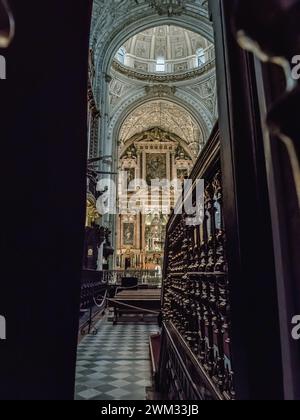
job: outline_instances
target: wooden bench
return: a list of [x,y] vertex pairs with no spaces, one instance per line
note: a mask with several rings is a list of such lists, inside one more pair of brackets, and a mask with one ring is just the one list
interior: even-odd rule
[[116,324],[122,315],[129,314],[140,314],[144,315],[152,311],[157,312],[158,317],[161,307],[161,289],[151,289],[149,290],[124,290],[118,293],[115,297],[111,302],[111,303],[114,308],[114,324]]

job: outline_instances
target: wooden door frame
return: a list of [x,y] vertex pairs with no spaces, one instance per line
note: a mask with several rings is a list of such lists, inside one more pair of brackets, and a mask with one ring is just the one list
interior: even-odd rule
[[91,15],[91,0],[62,0],[24,1],[10,0],[16,21],[16,36],[10,48],[1,52],[7,59],[7,80],[1,81],[0,90],[1,148],[1,195],[6,205],[2,206],[1,219],[1,253],[0,313],[7,318],[7,341],[0,341],[0,400],[73,400],[74,396],[81,277],[84,237],[86,190],[87,128],[87,85],[89,38]]
[[283,399],[282,365],[273,241],[262,131],[258,102],[258,96],[253,56],[240,49],[233,35],[232,24],[235,0],[210,0],[209,4],[215,32],[217,79],[219,103],[219,111],[224,199],[224,213],[227,236],[227,250],[230,280],[232,344],[233,360],[237,398],[242,400]]
[[[16,15],[18,32],[14,44],[7,53],[8,79],[1,87],[2,155],[3,163],[1,170],[5,184],[2,189],[3,197],[12,206],[4,208],[1,248],[2,274],[0,308],[7,316],[8,340],[0,345],[0,399],[72,399],[74,388],[81,266],[84,235],[85,174],[86,154],[87,71],[91,2],[84,0],[44,0],[37,9],[37,2],[29,0],[25,3],[11,1]],[[283,399],[283,391],[281,349],[273,243],[264,153],[253,58],[238,47],[232,34],[231,28],[234,0],[210,0],[210,8],[215,30],[225,216],[231,285],[233,356],[236,379],[237,399]],[[53,232],[48,235],[50,227],[57,223],[70,248],[58,247]],[[44,131],[53,126],[53,117],[63,125],[52,135]],[[72,203],[72,211],[56,206],[65,199]],[[38,200],[34,193],[35,188],[43,192]],[[57,113],[58,106],[64,113],[64,121]],[[42,162],[36,159],[36,150],[40,150]],[[51,170],[50,160],[55,166],[55,171]],[[66,16],[68,23],[58,17]],[[23,205],[20,210],[20,197]]]

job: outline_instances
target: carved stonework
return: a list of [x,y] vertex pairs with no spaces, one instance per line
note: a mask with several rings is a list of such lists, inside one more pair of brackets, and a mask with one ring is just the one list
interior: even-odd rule
[[[144,73],[146,72],[152,74],[157,73],[157,58],[161,56],[165,58],[165,71],[168,73],[181,73],[188,72],[199,67],[213,60],[214,58],[214,48],[213,44],[208,42],[204,37],[199,34],[177,26],[169,25],[163,25],[145,30],[135,35],[129,39],[123,44],[122,48],[115,58],[120,64],[139,72]],[[201,48],[203,52],[203,59],[200,61],[198,57],[198,52]]]
[[152,101],[139,107],[128,116],[124,122],[120,134],[120,141],[125,142],[141,132],[146,132],[155,127],[158,127],[165,132],[174,134],[183,140],[188,144],[196,142],[200,145],[203,141],[202,134],[199,125],[191,115],[184,109],[173,103],[165,101]]
[[177,169],[188,169],[189,171],[188,171],[190,174],[190,170],[193,167],[193,163],[190,157],[184,149],[180,146],[177,147],[175,154],[175,161]]
[[150,0],[149,2],[151,7],[153,7],[157,12],[160,15],[176,16],[180,15],[184,12],[185,8],[184,3],[186,3],[182,0]]
[[132,79],[143,81],[159,83],[172,83],[179,82],[187,80],[191,80],[195,78],[199,77],[203,75],[209,71],[215,68],[215,61],[213,60],[207,63],[200,68],[196,68],[192,70],[188,71],[184,71],[179,73],[169,74],[158,74],[144,73],[140,71],[129,68],[124,66],[115,60],[114,60],[112,65],[113,69],[126,76]]
[[213,116],[215,116],[216,112],[216,99],[217,95],[216,82],[216,78],[214,73],[213,75],[207,78],[196,85],[193,86],[189,88],[189,89],[195,93],[197,93],[201,99],[202,103],[204,103],[206,107]]
[[153,85],[151,86],[145,86],[146,94],[155,97],[168,97],[176,94],[176,87],[174,86],[157,85]]
[[89,59],[88,80],[88,103],[89,109],[94,119],[98,118],[100,116],[100,112],[98,108],[97,107],[94,95],[93,88],[94,81],[95,75],[95,68],[94,61],[93,52],[91,49],[89,52]]
[[89,108],[94,119],[99,118],[100,114],[100,112],[98,109],[95,101],[93,92],[92,87],[89,80],[88,87],[88,102]]

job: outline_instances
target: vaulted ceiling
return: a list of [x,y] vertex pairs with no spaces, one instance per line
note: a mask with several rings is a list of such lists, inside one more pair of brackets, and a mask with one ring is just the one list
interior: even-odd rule
[[200,48],[206,48],[209,44],[207,40],[201,36],[191,31],[186,30],[177,26],[169,25],[171,26],[158,26],[142,32],[129,39],[124,45],[126,52],[142,59],[157,59],[157,57],[163,57],[167,60],[185,59],[185,58],[196,54],[196,51]]
[[193,117],[183,108],[171,102],[160,100],[158,101],[152,101],[142,105],[133,111],[125,120],[121,129],[119,138],[121,143],[125,143],[135,135],[156,127],[160,128],[167,132],[175,134],[191,146],[192,155],[197,155],[200,147],[204,140],[199,126]]
[[[208,137],[217,118],[214,50],[212,25],[208,13],[206,0],[184,0],[178,3],[174,2],[174,9],[166,8],[166,2],[154,2],[146,0],[94,0],[90,45],[95,64],[94,71],[93,89],[96,105],[102,117],[99,126],[95,133],[99,133],[99,149],[108,154],[114,154],[117,141],[126,141],[136,134],[157,126],[178,136],[186,143],[199,150]],[[173,60],[174,71],[169,74],[153,74],[149,71],[145,73],[135,66],[119,68],[115,66],[114,58],[121,45],[125,45],[126,51],[140,61],[149,60],[158,55],[165,55],[165,60]],[[193,56],[198,48],[209,50],[208,61],[200,68],[193,68],[190,63],[194,60]],[[191,53],[192,55],[187,71],[185,64]]]

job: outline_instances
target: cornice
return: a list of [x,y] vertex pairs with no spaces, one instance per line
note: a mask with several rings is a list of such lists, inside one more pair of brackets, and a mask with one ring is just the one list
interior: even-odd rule
[[202,68],[192,70],[187,72],[172,74],[157,74],[145,73],[129,68],[114,60],[112,66],[114,70],[127,77],[131,79],[139,80],[139,81],[164,84],[169,83],[176,83],[193,79],[198,78],[209,72],[211,70],[215,68],[215,60],[212,60],[201,67]]

